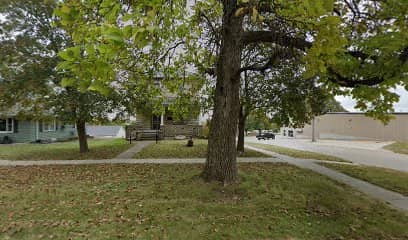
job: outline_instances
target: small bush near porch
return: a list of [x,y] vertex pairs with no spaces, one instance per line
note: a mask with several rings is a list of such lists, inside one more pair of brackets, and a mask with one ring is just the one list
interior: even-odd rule
[[79,145],[78,141],[74,141],[48,144],[24,144],[0,145],[0,159],[13,160],[74,160],[97,159],[108,159],[116,157],[119,154],[132,146],[128,142],[123,139],[90,139],[88,142],[90,150],[88,153],[80,154],[79,151]]
[[[187,140],[169,140],[159,141],[156,145],[155,143],[145,148],[140,152],[134,156],[134,158],[141,159],[149,159],[154,158],[158,159],[181,158],[205,158],[207,154],[207,148],[208,140],[198,139],[194,139],[194,147],[187,147]],[[247,149],[240,157],[270,157],[270,156],[251,150]]]
[[315,240],[336,239],[392,239],[396,240],[408,238],[408,216],[390,208],[359,193],[346,186],[315,173],[284,164],[240,164],[241,184],[225,187],[217,183],[205,183],[197,176],[202,169],[202,165],[101,165],[0,168],[0,184],[1,188],[0,207],[0,239],[136,239],[311,239]]

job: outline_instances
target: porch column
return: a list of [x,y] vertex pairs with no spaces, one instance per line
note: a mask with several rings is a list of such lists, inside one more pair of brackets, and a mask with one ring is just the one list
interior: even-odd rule
[[164,124],[164,116],[165,115],[161,114],[161,120],[160,125],[163,126]]
[[316,142],[316,130],[315,117],[313,117],[312,122],[312,142]]
[[39,126],[40,124],[38,120],[35,122],[35,134],[36,140],[35,138],[36,141],[39,140]]

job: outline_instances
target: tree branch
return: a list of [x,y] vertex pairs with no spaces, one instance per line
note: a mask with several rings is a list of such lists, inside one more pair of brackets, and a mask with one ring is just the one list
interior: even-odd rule
[[408,46],[406,47],[405,47],[400,56],[400,60],[404,65],[408,60]]
[[174,44],[176,45],[172,45],[174,46],[168,48],[167,51],[158,58],[159,61],[166,57],[170,52],[170,51],[174,50],[178,47],[183,44],[185,44],[185,41],[184,40],[176,43]]
[[381,77],[374,77],[366,79],[356,80],[351,79],[344,77],[338,73],[333,70],[332,68],[328,68],[328,72],[335,77],[329,78],[329,82],[330,81],[344,87],[352,88],[363,85],[366,86],[374,86],[379,84],[385,81],[385,79]]
[[217,31],[215,27],[212,23],[208,16],[207,15],[206,16],[204,12],[200,11],[199,14],[204,18],[211,29],[212,32],[216,39],[219,39],[219,31]]
[[249,66],[243,67],[240,70],[240,72],[250,71],[254,71],[263,72],[271,68],[277,64],[281,59],[287,59],[291,57],[293,57],[293,52],[286,48],[287,49],[275,49],[275,51],[269,57],[267,61],[263,64],[262,65],[258,64],[254,64]]
[[286,35],[288,34],[278,32],[270,31],[250,31],[248,32],[244,32],[242,36],[242,41],[244,45],[247,45],[253,43],[266,42],[278,44],[278,45],[286,47],[295,48],[302,50],[306,50],[306,49],[311,47],[312,43],[300,38],[293,37],[289,36]]

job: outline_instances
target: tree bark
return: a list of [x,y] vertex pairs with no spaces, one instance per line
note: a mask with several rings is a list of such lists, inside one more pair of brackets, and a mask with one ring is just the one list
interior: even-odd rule
[[245,143],[245,132],[246,114],[245,115],[244,112],[243,106],[240,107],[240,108],[238,124],[238,139],[237,148],[238,154],[243,153],[244,153],[245,149],[244,147]]
[[79,120],[76,123],[77,127],[77,131],[79,143],[80,153],[84,153],[89,152],[88,144],[87,140],[86,129],[86,125],[85,121]]
[[238,181],[238,172],[236,160],[236,138],[239,108],[240,104],[239,99],[241,58],[242,46],[241,38],[242,34],[242,18],[235,16],[237,0],[223,0],[224,7],[223,18],[222,41],[216,71],[217,80],[214,101],[214,109],[211,127],[210,129],[207,160],[202,175],[206,181],[220,181],[227,185]]

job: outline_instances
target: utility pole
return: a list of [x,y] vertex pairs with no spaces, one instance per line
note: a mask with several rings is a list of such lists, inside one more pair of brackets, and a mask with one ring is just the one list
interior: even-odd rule
[[315,121],[315,117],[313,117],[312,122],[312,142],[316,142],[316,136]]

